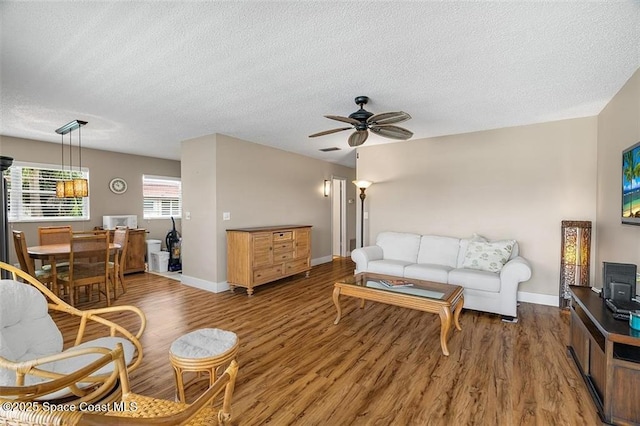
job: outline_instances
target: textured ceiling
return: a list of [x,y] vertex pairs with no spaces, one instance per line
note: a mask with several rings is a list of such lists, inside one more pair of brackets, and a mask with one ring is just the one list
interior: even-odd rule
[[[358,109],[352,99],[359,94],[372,98],[366,109],[376,112],[404,110],[414,118],[400,125],[414,131],[414,139],[598,114],[640,65],[640,1],[418,2],[239,1],[227,2],[23,2],[1,1],[0,134],[59,143],[55,129],[76,118],[90,122],[83,130],[83,146],[162,158],[180,159],[180,141],[209,134],[220,133],[345,165],[355,166],[354,150],[346,144],[350,130],[312,139],[307,135],[342,126],[322,115],[347,115]],[[372,134],[366,144],[401,143]],[[324,154],[318,149],[336,146],[342,150]]]

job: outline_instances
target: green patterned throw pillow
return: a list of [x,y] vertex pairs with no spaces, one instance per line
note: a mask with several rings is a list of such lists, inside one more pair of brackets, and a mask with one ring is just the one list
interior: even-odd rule
[[516,240],[503,240],[501,241],[486,242],[478,241],[471,241],[468,246],[462,266],[464,268],[474,269],[492,272],[499,272],[508,260],[510,256]]

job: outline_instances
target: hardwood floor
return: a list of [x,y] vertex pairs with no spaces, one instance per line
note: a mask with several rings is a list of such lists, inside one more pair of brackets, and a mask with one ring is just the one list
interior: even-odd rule
[[[343,317],[338,325],[333,324],[336,312],[332,299],[333,282],[353,271],[353,262],[343,259],[314,267],[308,279],[302,274],[259,287],[251,298],[242,290],[215,294],[192,288],[171,279],[145,273],[127,275],[127,292],[114,303],[136,305],[146,313],[149,325],[141,341],[145,351],[142,366],[132,374],[132,389],[139,394],[170,399],[174,398],[174,378],[168,359],[168,349],[173,340],[189,331],[203,327],[213,327],[234,331],[241,339],[238,360],[240,367],[232,405],[234,425],[516,425],[593,425],[601,423],[585,385],[567,354],[568,316],[557,308],[523,303],[519,309],[519,323],[503,323],[498,316],[463,310],[461,317],[462,332],[454,331],[449,340],[450,357],[443,356],[440,348],[439,319],[437,315],[368,302],[363,310],[356,299],[342,299]],[[188,388],[187,398],[192,401],[202,389]],[[71,343],[71,332],[65,332],[65,338]]]

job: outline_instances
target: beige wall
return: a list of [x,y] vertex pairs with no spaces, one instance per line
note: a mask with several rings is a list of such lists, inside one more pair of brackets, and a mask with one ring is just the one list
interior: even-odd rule
[[559,284],[560,225],[562,220],[596,220],[596,151],[597,117],[590,117],[450,136],[362,147],[358,150],[357,177],[375,182],[368,190],[365,211],[369,212],[369,229],[365,238],[373,242],[380,231],[389,230],[464,237],[477,233],[491,239],[517,239],[522,255],[530,261],[533,272],[531,280],[520,285],[519,291],[557,297]]
[[640,226],[621,225],[621,175],[622,151],[640,141],[640,68],[598,116],[598,168],[597,191],[597,239],[596,262],[598,276],[597,283],[601,284],[600,274],[602,261],[607,261],[640,264]]
[[[158,239],[164,242],[165,236],[172,226],[170,220],[143,220],[142,189],[142,175],[146,174],[176,177],[180,177],[180,162],[176,161],[82,148],[82,165],[90,169],[90,221],[11,223],[10,228],[25,231],[28,244],[35,244],[37,240],[37,227],[59,224],[70,224],[76,230],[89,230],[96,226],[102,226],[102,215],[133,214],[138,215],[138,226],[150,230],[146,238]],[[13,157],[15,161],[30,162],[59,165],[61,155],[60,144],[0,136],[0,155]],[[128,186],[127,192],[121,195],[116,195],[109,190],[108,185],[113,176],[126,179]],[[11,240],[10,246],[11,262],[17,262]],[[179,219],[176,225],[180,226]]]
[[183,206],[182,237],[183,237],[182,256],[183,280],[191,280],[190,284],[195,284],[207,288],[215,279],[218,270],[217,241],[217,205],[216,201],[217,181],[216,160],[217,156],[216,135],[210,135],[181,142]]
[[[207,287],[207,283],[223,283],[226,279],[226,229],[288,224],[312,224],[312,260],[331,259],[331,201],[322,194],[324,179],[330,179],[332,175],[347,177],[349,181],[354,179],[355,173],[354,169],[322,161],[223,135],[218,134],[182,142],[182,180],[185,188],[201,178],[206,184],[200,186],[206,193],[183,193],[184,211],[191,211],[191,220],[183,220],[184,238],[184,256],[192,256],[200,262],[209,262],[211,266],[196,265],[185,259],[183,266],[183,282]],[[355,238],[355,204],[348,204],[348,238]],[[348,185],[349,198],[355,198],[355,187]],[[227,221],[223,220],[223,212],[229,212],[231,219]],[[210,268],[215,265],[215,274]],[[215,248],[210,244],[216,240]]]

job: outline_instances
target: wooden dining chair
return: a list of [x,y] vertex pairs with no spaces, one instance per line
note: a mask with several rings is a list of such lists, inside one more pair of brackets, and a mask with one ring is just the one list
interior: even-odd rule
[[97,284],[100,298],[100,294],[104,293],[109,307],[111,303],[109,287],[109,271],[108,267],[109,257],[109,237],[107,233],[102,234],[96,234],[76,235],[71,240],[69,262],[69,268],[67,272],[58,273],[58,282],[68,289],[70,296],[70,303],[73,305],[78,303],[78,287],[84,287],[87,289],[89,301],[92,300],[93,287]]
[[70,243],[72,235],[72,230],[71,226],[50,226],[46,227],[38,227],[39,245],[61,244]]
[[117,244],[121,247],[113,255],[112,259],[109,263],[109,269],[114,292],[114,298],[117,298],[117,291],[118,283],[120,284],[123,295],[126,291],[126,287],[124,279],[124,271],[126,260],[129,235],[129,229],[125,227],[117,227],[113,234],[113,243]]
[[[24,231],[12,230],[13,236],[14,246],[19,263],[22,270],[37,279],[51,289],[53,282],[53,276],[50,269],[36,269],[34,260],[28,255],[27,245]],[[53,289],[55,293],[55,289]]]

